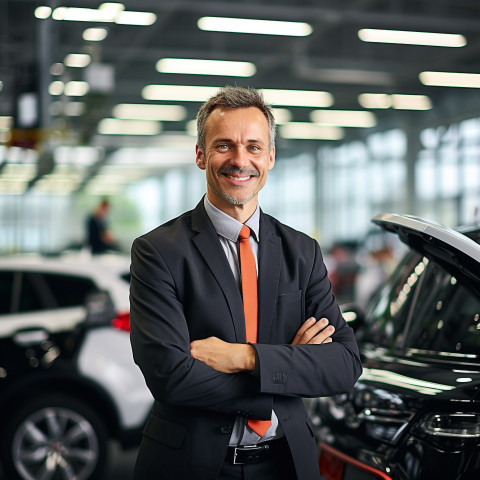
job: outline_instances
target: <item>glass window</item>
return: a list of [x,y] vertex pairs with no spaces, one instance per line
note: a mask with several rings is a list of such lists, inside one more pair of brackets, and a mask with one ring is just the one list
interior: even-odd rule
[[48,302],[47,295],[42,295],[42,290],[39,286],[39,281],[42,281],[38,273],[23,273],[21,276],[21,286],[20,295],[18,299],[18,305],[14,306],[13,311],[23,312],[36,311],[42,310],[48,307]]
[[13,272],[8,272],[2,271],[0,274],[0,314],[7,314],[11,312],[12,299],[13,289]]
[[480,350],[480,296],[471,289],[466,288],[462,283],[434,262],[430,262],[418,300],[413,311],[412,324],[407,341],[407,347],[440,352],[471,354],[478,354]]
[[360,330],[359,337],[364,343],[389,348],[399,345],[403,338],[404,329],[406,325],[415,290],[418,286],[420,278],[428,261],[415,252],[409,251],[383,286],[377,293],[368,306],[365,313],[367,324],[365,328]]
[[69,307],[82,305],[85,301],[87,295],[98,290],[98,289],[92,280],[85,277],[56,274],[52,274],[48,273],[43,275],[45,281],[55,300],[57,307]]

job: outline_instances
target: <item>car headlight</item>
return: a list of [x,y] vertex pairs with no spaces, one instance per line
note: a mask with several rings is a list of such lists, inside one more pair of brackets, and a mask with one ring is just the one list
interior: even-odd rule
[[453,437],[465,439],[474,438],[480,438],[480,413],[431,413],[426,415],[421,423],[421,427],[426,434],[438,437]]

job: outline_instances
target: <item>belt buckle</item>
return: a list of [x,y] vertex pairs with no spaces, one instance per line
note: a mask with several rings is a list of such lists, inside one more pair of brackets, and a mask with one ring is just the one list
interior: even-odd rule
[[236,465],[243,465],[247,463],[245,462],[237,461],[237,453],[240,452],[248,452],[248,450],[255,449],[259,447],[256,445],[246,445],[244,446],[234,447],[233,464]]

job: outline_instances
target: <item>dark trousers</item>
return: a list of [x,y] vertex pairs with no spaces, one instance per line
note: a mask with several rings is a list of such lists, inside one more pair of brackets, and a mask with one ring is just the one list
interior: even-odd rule
[[239,465],[234,465],[226,461],[223,465],[218,480],[297,480],[294,465],[288,445],[285,439],[281,439],[281,448],[277,449],[271,457],[262,462],[257,464]]

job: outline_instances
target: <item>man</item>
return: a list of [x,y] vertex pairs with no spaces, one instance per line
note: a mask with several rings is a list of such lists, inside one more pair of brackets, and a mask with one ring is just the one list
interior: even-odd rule
[[[202,106],[197,117],[198,137],[195,163],[206,173],[207,194],[194,209],[135,240],[132,248],[131,285],[131,338],[134,356],[155,399],[153,409],[145,427],[134,475],[135,480],[168,479],[256,479],[319,480],[317,452],[312,426],[301,397],[331,395],[350,390],[361,372],[358,350],[352,331],[343,319],[333,296],[318,244],[312,239],[280,223],[260,210],[257,197],[275,160],[275,124],[271,111],[257,91],[227,86]],[[253,253],[254,279],[256,283],[255,262],[258,270],[258,286],[253,293],[254,301],[245,293],[248,286],[242,276],[248,260],[239,260],[238,236],[243,244]],[[258,340],[246,342],[252,327],[245,323],[251,312],[244,305],[253,305],[258,322]],[[265,433],[259,433],[251,420],[264,420]],[[242,233],[244,224],[252,231],[250,238]]]
[[93,214],[89,216],[87,223],[87,242],[92,254],[100,254],[116,248],[113,235],[108,228],[106,219],[110,209],[110,204],[108,200],[104,199],[97,206]]

